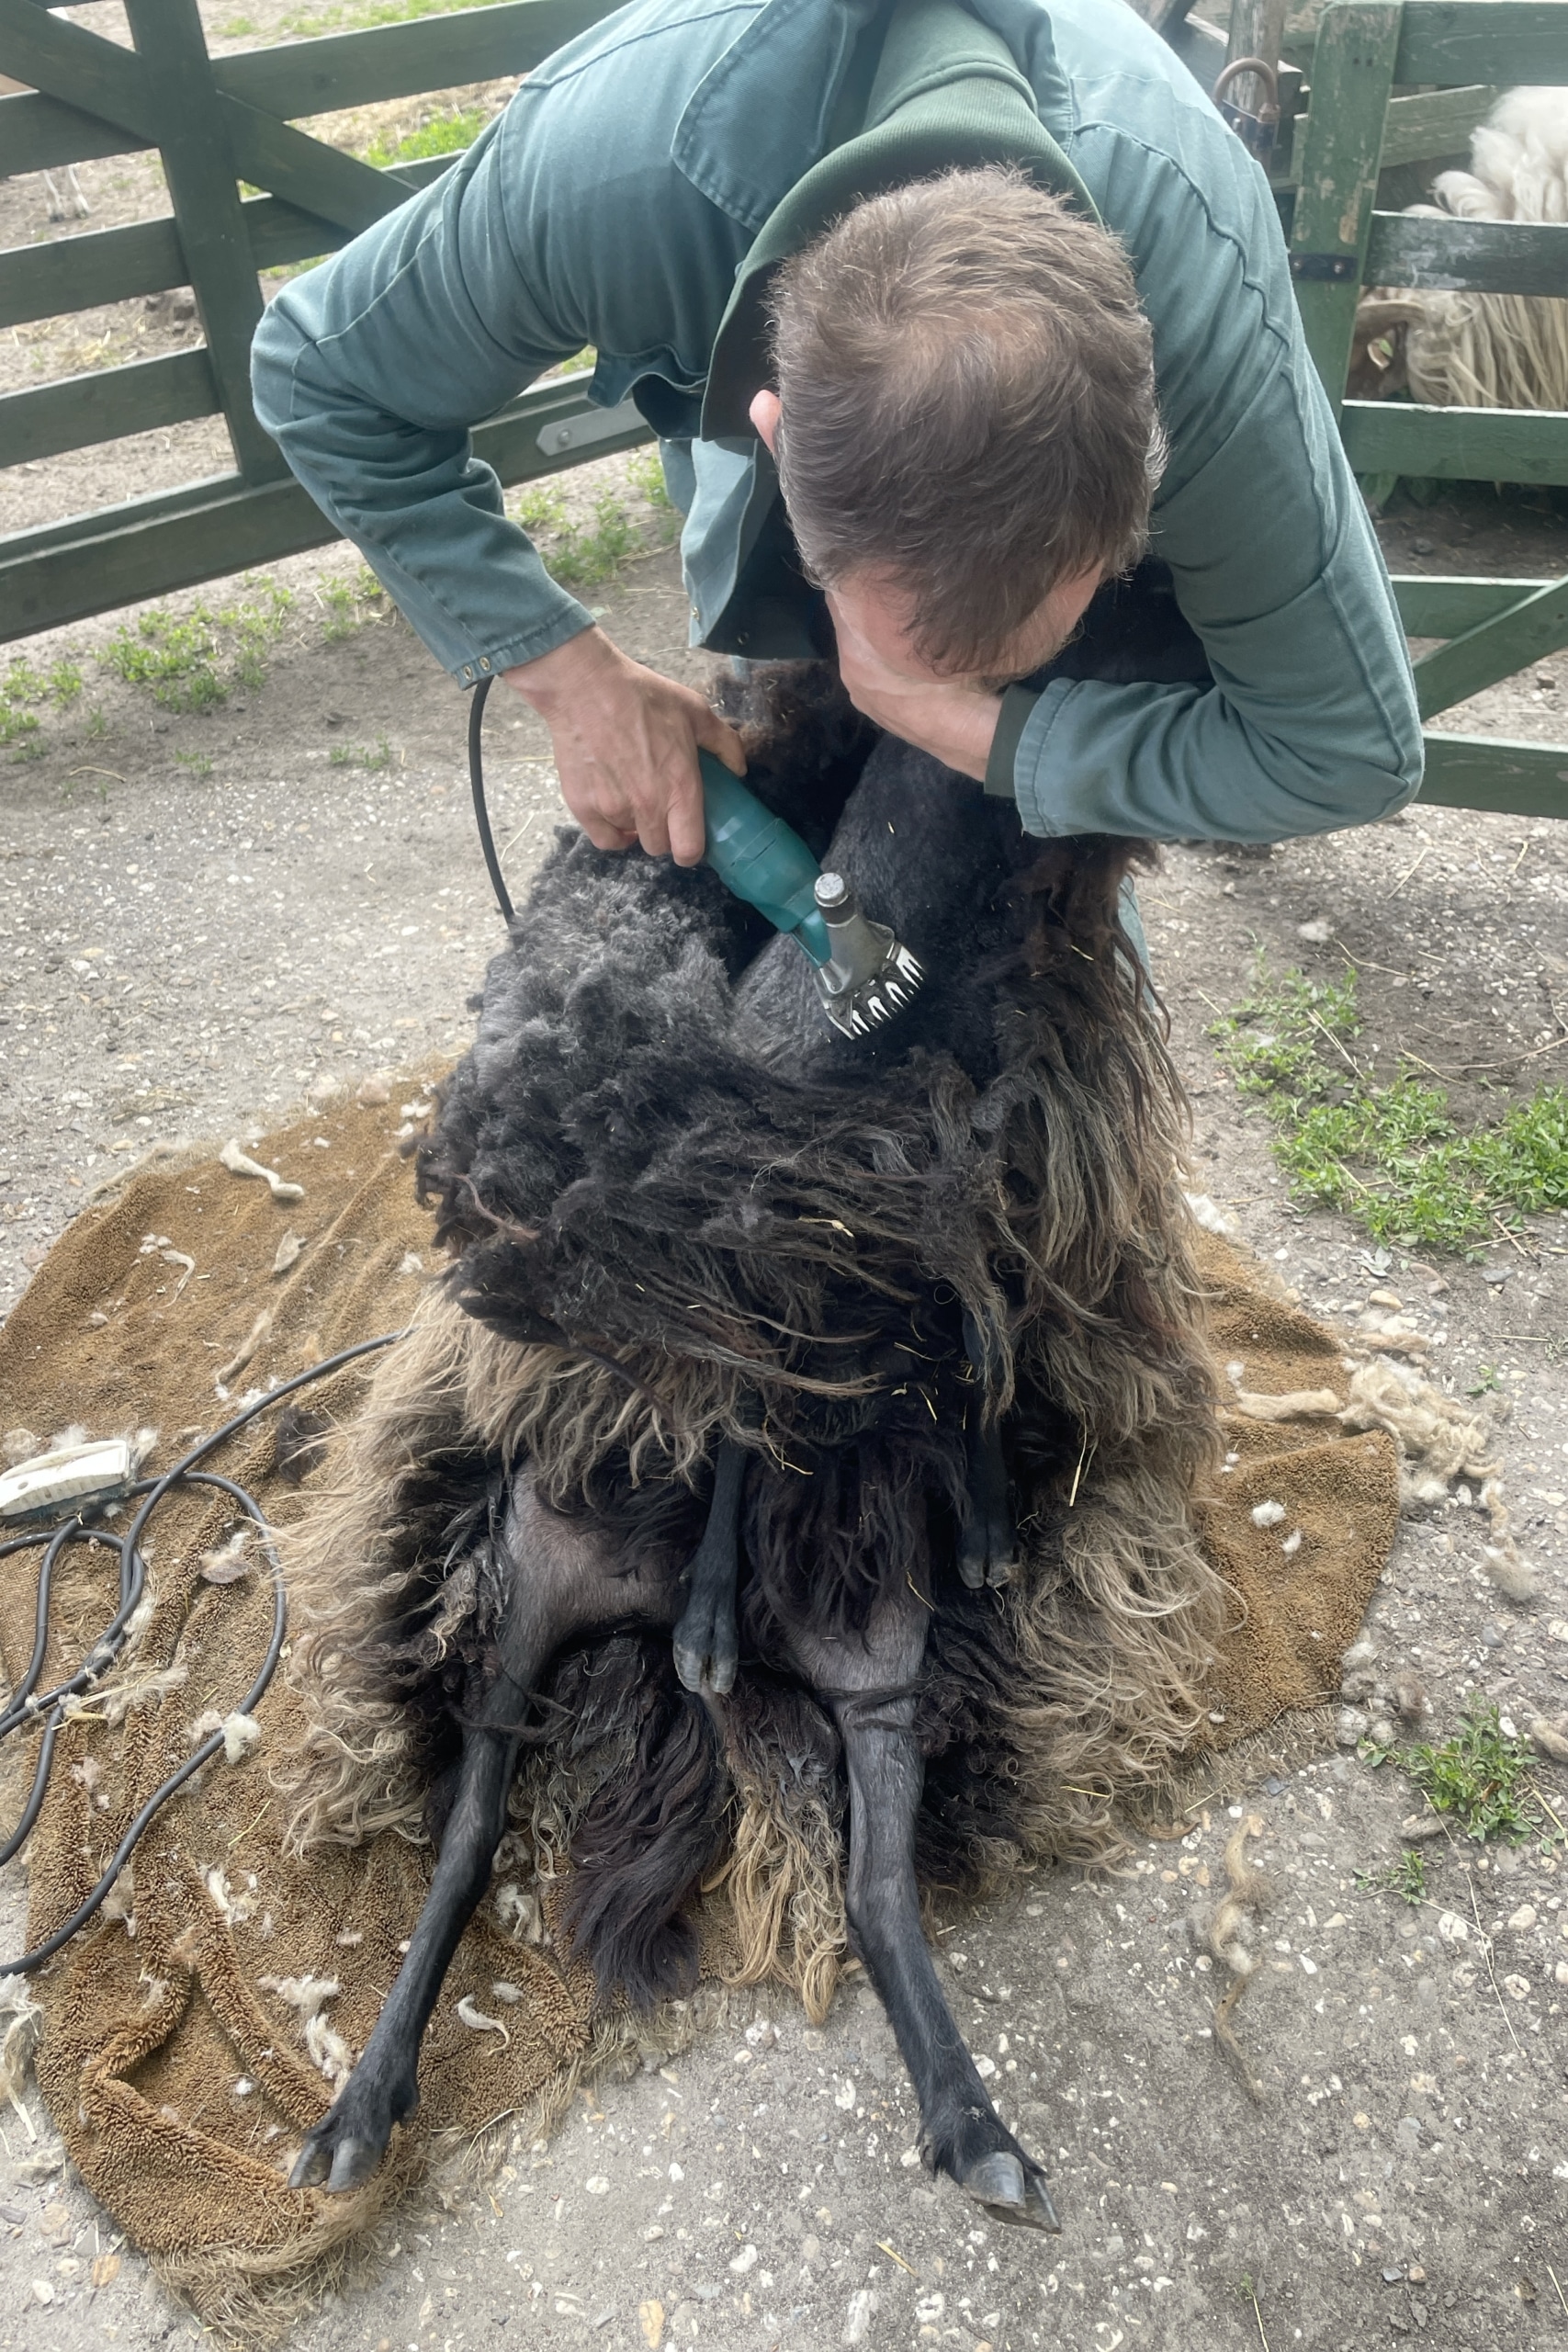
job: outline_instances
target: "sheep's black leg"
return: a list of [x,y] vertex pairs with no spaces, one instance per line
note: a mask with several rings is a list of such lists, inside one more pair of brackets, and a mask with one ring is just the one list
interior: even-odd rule
[[967,1510],[960,1544],[959,1567],[964,1582],[973,1589],[1007,1585],[1015,1572],[1016,1535],[999,1425],[985,1412],[985,1352],[979,1329],[967,1311],[964,1317],[964,1336],[975,1377],[966,1428],[967,1468]]
[[695,1692],[706,1688],[720,1695],[731,1690],[739,1661],[736,1603],[739,1572],[739,1516],[747,1461],[746,1449],[728,1440],[719,1447],[716,1462],[714,1492],[705,1534],[686,1571],[690,1595],[673,1634],[674,1663],[683,1686]]
[[[336,2192],[359,2188],[374,2172],[385,2153],[393,2124],[405,2120],[418,2104],[417,2066],[420,2042],[457,1945],[489,1882],[493,1858],[506,1825],[508,1793],[519,1743],[513,1735],[482,1723],[466,1733],[457,1796],[444,1833],[437,1867],[409,1951],[359,2062],[328,2114],[308,2135],[289,2178],[294,2188],[321,2186]],[[514,1722],[526,1705],[527,1692],[502,1674],[491,1695]]]
[[932,2170],[945,2173],[998,2218],[1053,2231],[1059,2227],[1041,2166],[1029,2157],[996,2115],[941,1989],[921,1926],[914,1860],[914,1829],[924,1770],[914,1733],[915,1698],[909,1689],[919,1670],[925,1638],[925,1610],[911,1593],[885,1599],[863,1638],[801,1633],[791,1636],[797,1663],[832,1705],[843,1738],[851,1799],[850,1860],[845,1906],[854,1945],[885,2004],[919,2103],[924,2159]]
[[499,1540],[509,1600],[498,1640],[499,1669],[466,1730],[457,1794],[444,1832],[436,1869],[404,1962],[358,2064],[327,2114],[307,2136],[289,2179],[294,2188],[356,2188],[371,2176],[385,2152],[393,2124],[407,2119],[418,2104],[418,2049],[453,1953],[488,1884],[495,1852],[506,1826],[508,1794],[530,1693],[545,1666],[564,1642],[592,1630],[630,1623],[670,1623],[674,1589],[633,1573],[616,1575],[590,1535],[547,1512],[521,1480],[513,1492]]

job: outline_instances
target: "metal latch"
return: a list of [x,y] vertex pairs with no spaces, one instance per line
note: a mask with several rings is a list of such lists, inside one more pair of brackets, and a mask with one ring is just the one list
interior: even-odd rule
[[[1221,114],[1256,160],[1267,169],[1276,143],[1280,116],[1277,70],[1265,60],[1249,54],[1227,63],[1213,85],[1212,98]],[[1263,88],[1263,97],[1256,114],[1243,109],[1225,95],[1232,84],[1248,75],[1256,76]]]

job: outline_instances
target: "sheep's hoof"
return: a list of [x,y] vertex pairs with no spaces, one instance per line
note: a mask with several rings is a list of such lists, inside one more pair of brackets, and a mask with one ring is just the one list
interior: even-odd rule
[[1059,2233],[1060,2226],[1042,2170],[1027,2159],[1002,2149],[979,2159],[965,2174],[961,2184],[997,2220]]
[[725,1695],[733,1688],[739,1665],[739,1635],[733,1604],[728,1593],[720,1599],[697,1585],[673,1633],[673,1653],[677,1672],[683,1686],[695,1693],[706,1690],[716,1695]]
[[288,2178],[290,2188],[322,2188],[333,2194],[358,2189],[371,2177],[385,2155],[393,2123],[404,2120],[417,2103],[417,2091],[400,2096],[352,2077],[327,2115],[308,2134]]
[[988,1520],[976,1514],[964,1532],[959,1557],[959,1568],[962,1580],[970,1589],[998,1589],[1011,1582],[1016,1572],[1014,1532],[1010,1520]]
[[928,2125],[921,2150],[931,2169],[949,2177],[984,2207],[995,2220],[1055,2233],[1061,2228],[1042,2166],[1026,2154],[988,2104],[976,2078],[964,2094],[962,2084],[955,2085],[960,2103],[936,2115]]

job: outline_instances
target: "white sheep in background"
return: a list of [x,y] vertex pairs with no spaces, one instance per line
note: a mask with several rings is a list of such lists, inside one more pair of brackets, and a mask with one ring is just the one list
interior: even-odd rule
[[1433,186],[1440,208],[1461,218],[1568,222],[1568,88],[1520,87],[1506,94],[1472,137],[1472,172],[1450,171],[1439,175]]
[[[1353,396],[1382,398],[1404,387],[1422,404],[1530,409],[1568,409],[1568,299],[1382,287],[1369,290],[1359,306],[1349,387]],[[1506,94],[1472,137],[1472,169],[1445,171],[1434,182],[1436,203],[1408,208],[1416,213],[1479,220],[1568,222],[1568,88],[1522,87]]]

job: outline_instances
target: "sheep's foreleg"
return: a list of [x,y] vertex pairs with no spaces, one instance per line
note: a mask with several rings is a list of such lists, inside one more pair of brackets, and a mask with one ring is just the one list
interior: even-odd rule
[[506,1615],[497,1639],[499,1669],[467,1724],[455,1800],[443,1835],[436,1869],[404,1961],[358,2064],[325,2117],[306,2137],[289,2185],[344,2191],[362,2186],[381,2161],[394,2124],[406,2120],[418,2105],[419,2047],[461,1935],[486,1890],[507,1818],[508,1796],[530,1696],[544,1668],[564,1643],[592,1631],[631,1623],[670,1623],[673,1588],[616,1568],[590,1534],[545,1510],[525,1483],[518,1481],[501,1536],[508,1591]]
[[714,1493],[704,1536],[687,1568],[688,1599],[673,1634],[674,1663],[682,1684],[695,1693],[706,1688],[720,1695],[731,1690],[739,1666],[739,1642],[736,1608],[739,1578],[739,1516],[747,1462],[746,1449],[728,1440],[719,1447],[716,1462]]
[[964,1584],[973,1589],[1007,1585],[1015,1574],[1016,1536],[999,1424],[986,1412],[985,1352],[977,1325],[966,1311],[964,1317],[964,1340],[975,1376],[965,1432],[967,1455],[966,1511],[959,1552],[959,1569]]
[[924,1770],[914,1731],[916,1700],[910,1688],[919,1670],[925,1638],[925,1611],[917,1598],[900,1593],[886,1598],[863,1636],[794,1635],[797,1662],[832,1705],[843,1739],[851,1803],[847,1916],[854,1944],[885,2005],[919,2102],[923,2157],[1001,2219],[1055,2231],[1059,2226],[1041,2166],[1029,2157],[997,2116],[943,1996],[922,1929],[915,1870],[915,1822]]

